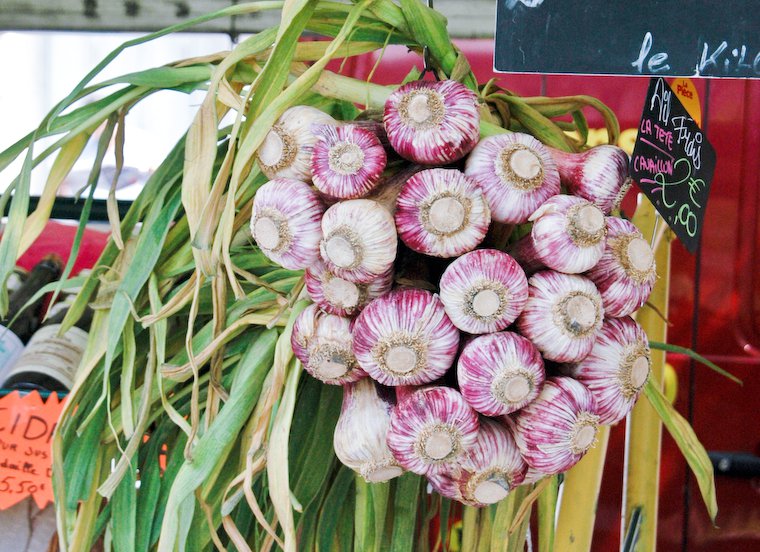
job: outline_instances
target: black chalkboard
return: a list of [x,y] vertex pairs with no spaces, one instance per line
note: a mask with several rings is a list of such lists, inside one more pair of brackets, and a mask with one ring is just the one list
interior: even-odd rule
[[719,1],[693,0],[497,0],[495,70],[509,72],[567,73],[633,75],[694,76],[760,78],[760,3],[756,0],[723,0]]
[[695,252],[699,242],[703,220],[716,161],[715,151],[700,128],[688,113],[676,95],[662,78],[651,78],[631,162],[631,176],[638,184],[689,251]]

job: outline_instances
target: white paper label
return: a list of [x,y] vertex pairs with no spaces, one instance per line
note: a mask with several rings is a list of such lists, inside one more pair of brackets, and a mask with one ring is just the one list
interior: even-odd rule
[[58,381],[69,389],[73,386],[75,375],[87,344],[88,333],[74,326],[62,336],[58,335],[61,324],[53,324],[39,329],[33,336],[15,365],[10,371],[5,379],[22,372],[35,372],[44,374]]
[[22,341],[10,330],[0,324],[0,383],[6,379],[5,375],[17,361],[24,348]]

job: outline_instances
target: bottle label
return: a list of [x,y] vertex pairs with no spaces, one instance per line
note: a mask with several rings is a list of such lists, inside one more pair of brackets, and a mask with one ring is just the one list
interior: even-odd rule
[[73,386],[75,375],[87,344],[88,333],[78,327],[72,327],[63,336],[59,335],[61,324],[53,324],[41,328],[33,335],[19,359],[7,375],[5,380],[18,373],[31,372],[41,373],[58,381],[69,389]]
[[0,326],[0,382],[6,379],[4,376],[16,362],[21,354],[24,348],[22,341],[12,331],[1,325]]

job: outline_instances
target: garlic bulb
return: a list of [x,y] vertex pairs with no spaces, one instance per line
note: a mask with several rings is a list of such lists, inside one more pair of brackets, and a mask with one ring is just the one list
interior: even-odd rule
[[396,256],[397,240],[396,228],[391,214],[379,203],[366,199],[356,199],[339,202],[327,209],[322,219],[322,230],[324,237],[320,245],[321,256],[332,273],[346,280],[357,283],[367,283],[386,273],[391,269]]
[[319,139],[312,149],[312,179],[315,187],[328,197],[338,199],[350,199],[362,197],[368,194],[378,183],[387,161],[385,150],[376,136],[367,130],[349,124],[340,126],[322,125],[315,127],[313,131]]
[[546,359],[562,362],[576,362],[582,360],[591,350],[603,319],[602,299],[593,283],[582,276],[564,274],[549,270],[536,273],[528,280],[529,288],[529,296],[526,306],[517,321],[517,326],[520,333],[532,341]]
[[549,475],[566,471],[579,461],[582,457],[595,443],[599,422],[594,399],[590,391],[580,383],[568,377],[554,377],[547,379],[538,397],[509,420],[512,428],[512,433],[524,459],[532,468]]
[[477,439],[479,423],[477,414],[464,400],[456,390],[447,387],[433,386],[416,390],[398,403],[392,411],[390,425],[387,436],[387,443],[395,458],[403,468],[418,474],[425,475],[439,473],[455,465],[464,458],[467,450],[473,446]]
[[580,362],[565,367],[566,374],[583,383],[593,395],[597,406],[597,413],[602,424],[612,424],[624,418],[633,407],[650,374],[650,353],[646,333],[631,317],[609,318],[605,320],[589,355]]
[[358,365],[352,349],[352,320],[322,312],[316,304],[311,304],[299,314],[294,324],[291,337],[291,344],[294,354],[302,363],[307,372],[324,383],[338,385],[356,381],[367,375]]
[[395,290],[374,300],[361,311],[354,324],[354,352],[361,367],[375,380],[385,385],[418,385],[431,382],[442,376],[451,367],[457,352],[459,341],[459,332],[449,319],[439,298],[430,292],[415,287]]
[[516,260],[530,268],[535,267],[537,261],[544,266],[560,272],[575,274],[584,272],[596,265],[603,255],[605,248],[606,225],[604,215],[600,209],[585,199],[567,195],[558,195],[552,197],[539,207],[530,218],[533,223],[531,234],[522,238],[509,250]]
[[480,507],[502,501],[511,490],[523,482],[528,467],[521,455],[509,430],[503,425],[487,418],[481,418],[476,441],[467,451],[459,466],[438,474],[430,474],[429,480],[434,489],[441,494],[469,505]]
[[522,311],[527,301],[528,295],[527,279],[522,269],[508,254],[492,249],[481,249],[463,255],[451,263],[444,272],[440,281],[440,294],[447,313],[453,322],[460,330],[475,334],[488,333],[503,330],[513,322]]
[[607,241],[604,254],[597,265],[592,268],[586,275],[598,288],[603,300],[605,315],[612,317],[621,317],[631,314],[645,303],[652,291],[656,278],[655,260],[653,251],[634,224],[626,220],[614,217],[607,217]]
[[390,419],[390,415],[393,405],[383,400],[377,393],[374,382],[369,377],[343,386],[343,399],[341,411],[335,430],[333,442],[336,455],[342,463],[358,473],[368,482],[375,483],[387,481],[402,474],[403,470],[393,456],[386,442]]
[[311,164],[312,149],[318,138],[312,133],[312,125],[333,125],[338,124],[331,116],[311,106],[295,106],[286,110],[274,125],[265,138],[257,153],[258,162],[262,172],[270,179],[281,178],[290,178],[310,183],[312,177]]
[[404,158],[423,165],[443,165],[459,160],[472,150],[479,137],[480,116],[476,95],[458,81],[445,80],[440,82],[414,81],[401,86],[388,97],[385,104],[384,123],[388,138],[394,150]]
[[512,332],[500,332],[476,337],[465,345],[460,355],[457,366],[457,377],[461,393],[470,406],[482,414],[489,416],[499,416],[511,413],[524,407],[537,397],[545,380],[544,364],[538,349],[527,339]]
[[395,217],[395,222],[399,236],[410,249],[428,255],[447,258],[457,256],[474,249],[485,238],[490,222],[490,212],[486,201],[478,186],[458,170],[435,168],[418,172],[407,181],[397,198]]
[[306,271],[305,276],[306,288],[311,299],[327,312],[340,316],[352,316],[357,314],[372,300],[390,291],[393,283],[393,271],[390,270],[367,283],[359,284],[351,282],[333,274],[321,260],[317,259]]
[[475,180],[481,187],[491,209],[492,220],[502,223],[524,224],[533,212],[550,197],[560,193],[560,179],[555,162],[546,147],[530,135],[519,133],[512,133],[487,137],[480,141],[468,158],[466,163],[465,174]]
[[316,261],[319,255],[319,244],[322,237],[321,220],[326,208],[317,194],[308,184],[295,180],[280,178],[266,183],[258,190],[254,199],[250,226],[252,235],[264,255],[284,268],[295,270],[306,268]]
[[528,485],[533,484],[547,477],[547,474],[541,472],[529,466],[522,483],[524,485]]
[[599,145],[581,153],[571,153],[549,148],[551,153],[557,164],[562,184],[566,187],[569,193],[583,198],[597,205],[607,215],[621,203],[624,196],[630,187],[631,181],[629,177],[629,158],[627,153],[619,147],[612,145]]

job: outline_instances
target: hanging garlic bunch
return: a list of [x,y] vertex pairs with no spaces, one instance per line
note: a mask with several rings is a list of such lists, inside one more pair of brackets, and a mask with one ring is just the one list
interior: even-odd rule
[[459,333],[448,317],[438,296],[422,289],[402,288],[393,291],[371,302],[357,317],[354,327],[354,352],[361,367],[375,380],[385,385],[418,385],[431,382],[439,378],[451,367],[458,349]]
[[310,183],[312,177],[311,164],[312,149],[317,140],[312,130],[313,125],[336,125],[337,121],[327,114],[311,106],[295,106],[286,110],[272,127],[257,152],[257,160],[262,172],[270,179],[281,178],[288,178]]
[[645,303],[652,291],[656,278],[656,269],[653,251],[634,224],[624,219],[607,217],[607,239],[605,251],[598,264],[591,269],[586,275],[597,287],[602,298],[606,315],[610,317],[623,317],[631,314]]
[[575,465],[595,442],[599,421],[593,396],[585,386],[571,378],[563,377],[554,377],[546,380],[539,396],[532,402],[512,417],[506,419],[511,426],[513,435],[523,457],[530,466],[542,473],[551,475],[565,471]]
[[305,280],[306,288],[311,299],[327,312],[340,316],[353,316],[362,310],[368,303],[390,291],[393,281],[393,272],[390,270],[367,283],[354,283],[333,274],[319,258],[305,271]]
[[565,373],[584,384],[593,395],[597,406],[597,413],[602,424],[612,424],[624,418],[633,407],[650,374],[650,353],[646,333],[631,317],[605,319],[591,351],[588,356],[578,363],[564,367]]
[[479,427],[478,415],[464,400],[456,390],[446,387],[432,386],[414,391],[399,402],[392,411],[390,426],[387,437],[387,443],[395,458],[403,468],[421,475],[429,475],[455,468],[476,441]]
[[358,473],[368,482],[375,483],[384,482],[401,475],[403,470],[393,456],[386,442],[393,405],[378,395],[375,382],[367,377],[354,383],[343,385],[343,399],[341,411],[334,433],[334,449],[337,457],[342,463]]

